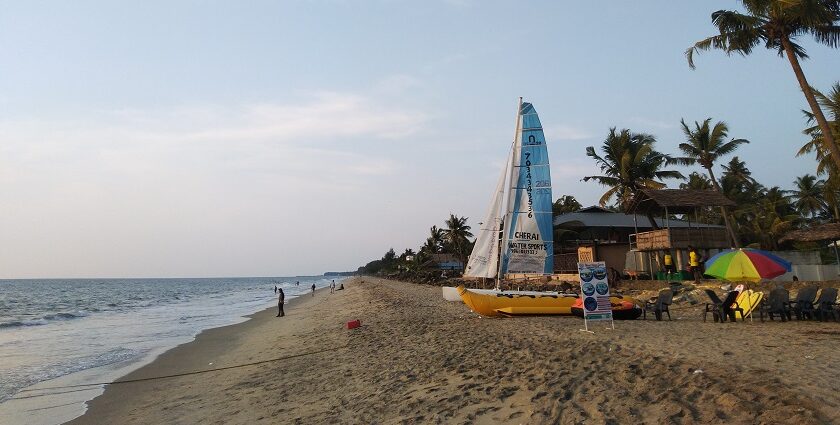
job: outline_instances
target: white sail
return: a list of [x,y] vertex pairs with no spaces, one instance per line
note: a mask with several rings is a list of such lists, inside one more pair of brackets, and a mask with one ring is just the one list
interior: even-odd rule
[[[498,271],[498,264],[500,248],[500,232],[503,219],[502,203],[505,198],[504,190],[509,171],[509,165],[503,169],[492,197],[487,212],[476,236],[476,241],[464,273],[464,277],[473,277],[496,278]],[[506,162],[510,165],[510,159]]]

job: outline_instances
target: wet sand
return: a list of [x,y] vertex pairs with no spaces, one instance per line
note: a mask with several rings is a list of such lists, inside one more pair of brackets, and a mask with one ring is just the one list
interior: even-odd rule
[[[593,334],[581,332],[582,319],[571,317],[480,318],[463,304],[444,302],[439,288],[377,279],[355,279],[345,284],[347,289],[330,295],[328,290],[294,300],[284,318],[275,318],[276,308],[259,313],[248,322],[203,332],[192,342],[176,348],[120,380],[149,378],[212,368],[223,368],[291,356],[295,357],[212,372],[109,386],[73,424],[126,423],[267,423],[653,423],[830,423],[840,416],[840,370],[836,366],[840,344],[840,324],[813,322],[702,323],[702,306],[674,306],[673,321],[616,322],[616,330],[598,330]],[[360,319],[363,327],[347,331],[345,321]]]

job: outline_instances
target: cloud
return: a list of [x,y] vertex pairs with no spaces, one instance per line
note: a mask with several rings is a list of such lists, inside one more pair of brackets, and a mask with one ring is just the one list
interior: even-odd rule
[[213,169],[221,165],[259,168],[264,166],[295,171],[303,167],[301,158],[316,159],[343,171],[365,175],[386,173],[395,168],[392,162],[375,158],[375,154],[360,154],[360,143],[373,140],[397,141],[408,137],[420,130],[426,121],[426,114],[362,96],[332,92],[322,92],[310,96],[310,100],[298,103],[268,103],[231,106],[206,105],[147,110],[131,109],[91,112],[76,117],[57,120],[0,121],[0,143],[6,168],[22,164],[36,168],[112,168],[116,164],[125,170],[152,165],[158,169],[166,166]]

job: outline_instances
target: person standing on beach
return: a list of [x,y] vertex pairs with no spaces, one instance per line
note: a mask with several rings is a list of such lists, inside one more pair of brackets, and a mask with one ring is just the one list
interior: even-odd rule
[[689,263],[690,271],[694,277],[697,284],[701,278],[701,271],[699,265],[699,256],[696,250],[693,246],[689,245],[688,247],[689,255]]
[[278,291],[278,288],[275,284],[274,291],[275,295]]
[[316,285],[313,283],[311,287],[312,291],[312,295],[314,298],[316,287]]
[[336,285],[335,284],[335,280],[332,280],[332,282],[330,286],[331,292],[331,294],[335,292]]
[[667,279],[670,279],[672,274],[675,273],[675,268],[673,263],[673,259],[669,251],[664,256],[664,267],[667,277]]
[[278,315],[275,317],[281,317],[285,315],[284,312],[284,299],[285,297],[282,288],[279,288],[278,305]]

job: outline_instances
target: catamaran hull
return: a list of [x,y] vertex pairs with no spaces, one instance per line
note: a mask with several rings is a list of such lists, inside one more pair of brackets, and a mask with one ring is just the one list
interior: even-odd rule
[[[504,294],[523,295],[559,295],[559,292],[548,292],[526,291],[504,291],[492,289],[473,289],[471,288],[466,290],[479,294],[488,295]],[[448,301],[455,302],[464,302],[457,287],[442,287],[443,298]]]
[[577,295],[567,295],[551,292],[493,292],[489,294],[480,293],[460,286],[457,289],[464,303],[473,311],[484,316],[527,315],[570,315],[572,306],[577,298]]
[[446,301],[455,302],[461,302],[462,300],[457,288],[444,286],[442,289],[442,293],[443,297]]

